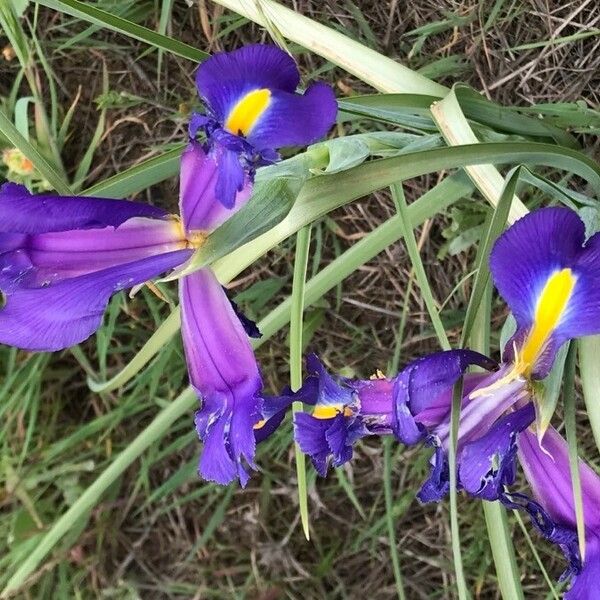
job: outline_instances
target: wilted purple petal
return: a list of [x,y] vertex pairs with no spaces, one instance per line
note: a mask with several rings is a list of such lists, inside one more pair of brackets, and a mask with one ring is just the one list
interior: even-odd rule
[[210,269],[206,268],[185,277],[180,284],[180,293],[182,313],[182,333],[191,383],[202,399],[202,406],[196,417],[197,432],[205,444],[200,463],[200,473],[205,478],[223,484],[230,483],[237,475],[244,486],[248,479],[247,467],[254,468],[255,443],[254,426],[262,419],[262,382],[256,361],[247,336],[220,284]]
[[517,450],[517,435],[529,426],[535,419],[535,410],[533,404],[529,404],[516,411],[508,413],[501,418],[482,436],[464,445],[459,455],[459,480],[462,487],[472,495],[490,501],[497,500],[504,490],[504,486],[514,484],[515,472],[515,462]]

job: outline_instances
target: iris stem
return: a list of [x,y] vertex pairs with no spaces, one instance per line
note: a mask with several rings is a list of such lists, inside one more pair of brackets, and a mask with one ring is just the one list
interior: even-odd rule
[[577,447],[576,414],[574,387],[576,364],[576,344],[571,342],[565,365],[564,392],[564,417],[566,436],[569,449],[569,460],[577,525],[577,529],[581,559],[585,561],[586,546],[584,512],[579,467],[579,460]]
[[[303,320],[305,301],[308,258],[311,236],[311,227],[307,226],[298,231],[296,245],[291,302],[290,337],[290,384],[293,391],[297,391],[302,385]],[[310,540],[308,502],[306,471],[306,458],[296,441],[295,443],[295,452],[300,514],[303,529],[306,539]],[[296,401],[292,407],[292,413],[300,412],[304,410],[302,402]]]

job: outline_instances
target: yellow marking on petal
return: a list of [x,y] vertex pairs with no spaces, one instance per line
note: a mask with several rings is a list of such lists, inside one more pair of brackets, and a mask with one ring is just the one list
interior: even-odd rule
[[563,315],[573,291],[577,278],[568,267],[552,274],[544,287],[537,303],[534,322],[523,346],[520,358],[526,373],[530,372],[534,365],[536,360],[540,355],[553,331],[559,323]]
[[351,409],[340,404],[336,404],[334,405],[317,405],[314,410],[312,414],[313,417],[319,419],[328,419],[333,418],[342,412],[345,417],[349,417],[353,415],[353,413]]
[[235,135],[247,136],[260,118],[271,102],[271,93],[269,89],[264,88],[254,90],[248,93],[239,100],[230,112],[225,123],[225,129]]
[[253,429],[261,429],[267,423],[267,419],[263,419],[259,421],[253,426]]

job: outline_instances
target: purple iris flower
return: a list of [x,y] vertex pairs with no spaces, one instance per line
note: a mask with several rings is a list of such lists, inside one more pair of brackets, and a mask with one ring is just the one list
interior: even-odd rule
[[[570,339],[600,332],[600,236],[595,234],[586,243],[584,225],[575,212],[565,208],[546,208],[534,212],[519,220],[498,239],[491,253],[490,266],[495,285],[514,313],[518,330],[508,343],[499,369],[486,377],[476,374],[466,376],[458,434],[457,475],[458,486],[473,495],[490,500],[501,499],[506,486],[514,482],[518,435],[536,420],[531,381],[547,376],[561,345]],[[408,385],[395,396],[395,413],[398,419],[398,438],[407,443],[414,443],[422,438],[435,447],[430,477],[418,496],[424,501],[440,500],[449,488],[447,455],[453,386],[473,361],[460,349],[426,357],[407,369],[403,377],[417,381],[417,387],[428,387],[428,373],[432,371],[443,385],[433,393],[426,393],[419,397]]]
[[598,582],[600,578],[600,476],[580,459],[579,468],[583,505],[583,516],[585,527],[585,556],[582,561],[579,552],[575,504],[570,472],[568,444],[555,429],[550,428],[545,434],[540,445],[534,432],[526,431],[520,434],[518,440],[518,457],[534,497],[534,501],[521,494],[506,494],[505,504],[517,508],[523,508],[529,513],[536,528],[545,538],[556,544],[563,550],[569,565],[562,579],[572,578],[572,586],[565,596],[565,600],[598,600],[600,596]]
[[227,208],[232,208],[236,192],[241,191],[248,176],[252,181],[256,167],[274,162],[279,158],[277,150],[284,147],[309,145],[323,137],[335,122],[337,106],[333,90],[325,83],[314,83],[302,94],[295,93],[301,78],[293,58],[276,46],[255,44],[243,47],[234,51],[215,54],[199,66],[195,77],[199,94],[206,106],[206,114],[194,114],[190,123],[190,135],[193,139],[201,128],[207,135],[206,151],[218,162],[219,169],[215,192],[219,201]]
[[330,461],[334,467],[338,467],[352,459],[354,443],[363,437],[370,435],[384,435],[393,433],[393,399],[394,380],[385,377],[379,373],[373,378],[368,380],[356,380],[330,375],[316,355],[310,354],[306,361],[309,377],[308,381],[313,382],[309,389],[305,389],[304,402],[313,406],[311,413],[297,412],[294,417],[295,438],[303,452],[310,456],[316,470],[322,476],[326,476]]
[[115,292],[141,284],[185,262],[192,255],[191,245],[185,237],[178,219],[157,208],[139,203],[119,200],[85,197],[62,197],[50,194],[32,195],[21,185],[6,183],[0,189],[0,342],[33,351],[55,351],[83,342],[98,328],[108,301]]

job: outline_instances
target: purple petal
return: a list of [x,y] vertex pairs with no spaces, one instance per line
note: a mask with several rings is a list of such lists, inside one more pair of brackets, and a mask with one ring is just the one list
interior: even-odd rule
[[100,326],[103,314],[109,299],[116,292],[145,282],[183,263],[192,254],[188,249],[148,258],[59,282],[42,288],[32,289],[18,288],[7,294],[6,304],[0,311],[0,343],[34,351],[55,351],[75,345],[88,338]]
[[238,194],[242,195],[243,189],[248,176],[249,176],[241,163],[239,154],[234,151],[219,145],[216,148],[216,160],[218,164],[218,174],[215,189],[215,194],[218,199],[226,209],[232,209],[235,204],[235,200]]
[[342,381],[338,381],[328,373],[316,354],[311,354],[307,355],[306,362],[307,371],[312,375],[317,377],[319,381],[319,396],[315,404],[326,406],[333,405],[350,406],[356,404],[355,391],[349,386]]
[[270,104],[251,130],[247,137],[248,141],[258,150],[283,148],[289,146],[304,146],[315,142],[324,137],[335,122],[337,111],[337,104],[334,93],[330,86],[323,83],[315,83],[310,86],[303,95],[278,91],[272,93]]
[[459,454],[459,478],[462,486],[470,494],[490,501],[497,500],[504,490],[505,485],[510,485],[514,483],[515,473],[515,459],[517,450],[516,439],[518,434],[528,427],[535,419],[535,410],[533,404],[529,404],[514,412],[509,413],[498,420],[485,434],[474,441],[467,443]]
[[[576,529],[576,518],[569,464],[568,444],[555,429],[549,428],[542,441],[542,450],[535,434],[529,431],[523,432],[518,438],[519,456],[524,472],[535,498],[555,522],[561,525]],[[581,460],[579,464],[586,530],[600,537],[600,477]]]
[[496,287],[513,312],[519,327],[527,327],[533,322],[538,297],[552,272],[573,264],[583,244],[585,237],[585,226],[574,211],[558,207],[537,210],[520,219],[499,237],[492,250],[490,257],[490,268]]
[[440,352],[415,360],[400,372],[395,381],[394,394],[394,430],[398,438],[404,443],[410,445],[422,440],[425,434],[424,425],[434,425],[433,415],[441,422],[448,415],[452,400],[452,388],[470,365],[476,365],[488,369],[496,368],[496,363],[483,355],[469,350],[452,350],[445,352]]
[[431,438],[428,444],[434,446],[435,450],[430,462],[430,471],[427,479],[417,494],[417,498],[421,503],[439,502],[447,495],[450,486],[449,481],[449,472],[447,455],[444,449]]
[[11,183],[0,186],[0,232],[15,233],[41,233],[91,228],[116,227],[133,217],[142,217],[162,219],[167,217],[166,211],[149,205],[129,201],[87,197],[70,197],[47,194],[31,195],[24,186]]
[[299,84],[300,78],[295,62],[287,53],[275,46],[256,44],[245,46],[231,52],[217,53],[202,63],[198,68],[196,75],[196,84],[201,98],[205,101],[213,115],[223,124],[234,105],[246,94],[255,89],[265,89],[293,92]]
[[600,600],[600,539],[595,537],[587,541],[586,554],[586,558],[583,566],[579,574],[574,578],[572,587],[564,596],[564,600]]
[[[12,277],[13,281],[24,287],[42,287],[58,281],[138,261],[152,256],[186,249],[187,242],[177,221],[142,218],[132,218],[116,228],[110,227],[34,234],[21,236],[19,251],[10,253],[0,254],[0,271],[13,273]],[[22,268],[15,268],[16,263]]]
[[182,313],[182,333],[191,383],[202,399],[202,409],[197,413],[196,422],[198,432],[205,445],[200,464],[200,470],[203,477],[225,485],[238,476],[242,485],[246,484],[248,477],[247,467],[254,468],[255,443],[254,426],[261,420],[262,402],[261,394],[262,382],[256,361],[247,336],[224,291],[211,270],[206,268],[186,277],[180,283],[180,293]]
[[222,224],[243,206],[251,196],[252,186],[242,170],[241,186],[239,190],[239,173],[241,168],[237,155],[233,157],[237,163],[236,174],[232,189],[227,189],[223,192],[226,196],[227,208],[217,195],[216,189],[218,177],[227,177],[227,173],[221,175],[220,167],[227,171],[227,162],[218,168],[214,158],[207,156],[199,143],[192,141],[183,153],[181,161],[180,190],[180,209],[182,218],[186,231],[200,231],[208,233],[212,231]]
[[550,369],[557,351],[566,340],[600,332],[600,235],[593,236],[584,247],[585,227],[575,212],[566,208],[545,208],[531,213],[517,222],[498,239],[490,256],[490,267],[497,287],[515,315],[519,329],[507,347],[507,355],[512,358],[512,345],[523,346],[534,323],[539,300],[551,277],[566,269],[571,271],[569,277],[573,279],[573,288],[565,300],[566,303],[557,317],[558,321],[543,344],[541,353],[532,369],[534,377],[543,378]]
[[332,419],[318,419],[304,412],[299,412],[294,415],[294,437],[303,453],[307,454],[311,459],[314,466],[319,475],[325,477],[327,473],[327,461],[330,451],[326,433]]

